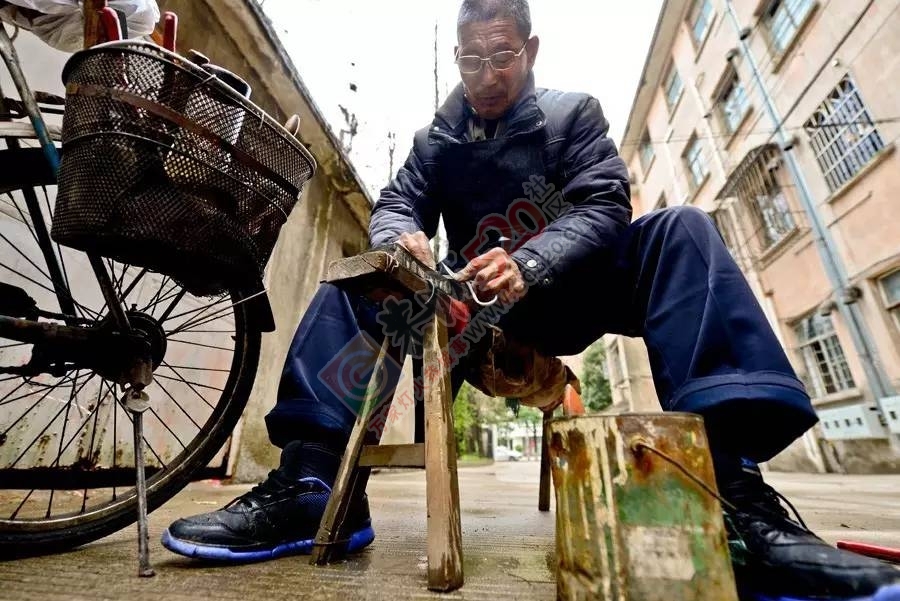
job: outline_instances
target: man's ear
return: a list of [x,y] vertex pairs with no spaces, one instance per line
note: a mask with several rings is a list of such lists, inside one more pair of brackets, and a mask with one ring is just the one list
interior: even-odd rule
[[532,36],[526,44],[526,49],[528,64],[529,69],[533,68],[536,57],[538,53],[539,47],[539,38],[536,36]]

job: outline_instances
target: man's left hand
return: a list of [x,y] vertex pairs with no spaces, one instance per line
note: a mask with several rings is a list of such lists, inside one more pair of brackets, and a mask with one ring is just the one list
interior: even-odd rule
[[454,276],[456,280],[462,282],[473,280],[479,300],[486,301],[494,296],[498,296],[501,303],[506,304],[515,302],[521,299],[526,293],[526,286],[518,266],[503,248],[493,248],[484,254],[476,257]]

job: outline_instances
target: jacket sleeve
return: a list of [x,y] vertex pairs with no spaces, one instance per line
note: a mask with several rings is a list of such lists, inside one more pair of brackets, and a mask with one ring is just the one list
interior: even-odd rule
[[416,134],[411,152],[393,180],[381,191],[380,196],[372,211],[369,228],[369,239],[372,247],[394,242],[403,233],[412,233],[422,230],[430,240],[437,232],[440,212],[437,200],[429,195],[430,181],[429,171],[422,161],[421,145],[425,143],[424,130]]
[[628,171],[612,140],[607,136],[609,124],[596,97],[588,97],[581,105],[561,150],[560,180],[562,200],[560,215],[540,232],[514,251],[511,257],[516,261],[529,285],[543,287],[553,285],[555,278],[584,266],[588,259],[597,259],[607,254],[613,242],[630,223],[632,215]]

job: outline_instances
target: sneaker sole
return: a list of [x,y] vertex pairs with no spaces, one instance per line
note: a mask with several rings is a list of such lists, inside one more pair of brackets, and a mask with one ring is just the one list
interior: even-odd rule
[[[900,584],[896,585],[890,585],[880,588],[876,594],[870,596],[846,598],[839,601],[900,601]],[[766,595],[756,594],[750,593],[745,597],[750,601],[816,601],[816,599],[810,598],[788,597],[774,597]]]
[[[164,547],[173,552],[187,557],[210,560],[231,562],[235,563],[268,560],[291,555],[307,555],[312,553],[314,539],[308,539],[283,543],[271,548],[248,551],[235,550],[225,547],[202,545],[173,537],[168,529],[162,534],[161,542]],[[351,536],[348,547],[348,553],[353,553],[361,550],[373,542],[375,537],[374,529],[370,526],[354,532]]]

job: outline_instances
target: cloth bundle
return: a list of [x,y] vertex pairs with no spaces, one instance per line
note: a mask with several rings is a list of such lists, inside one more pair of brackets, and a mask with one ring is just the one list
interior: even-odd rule
[[[78,0],[0,0],[0,20],[14,24],[23,29],[31,31],[40,39],[55,49],[67,52],[76,52],[82,49],[84,44],[84,22],[82,2]],[[160,18],[160,11],[156,0],[108,0],[109,7],[124,14],[130,39],[150,35]]]

